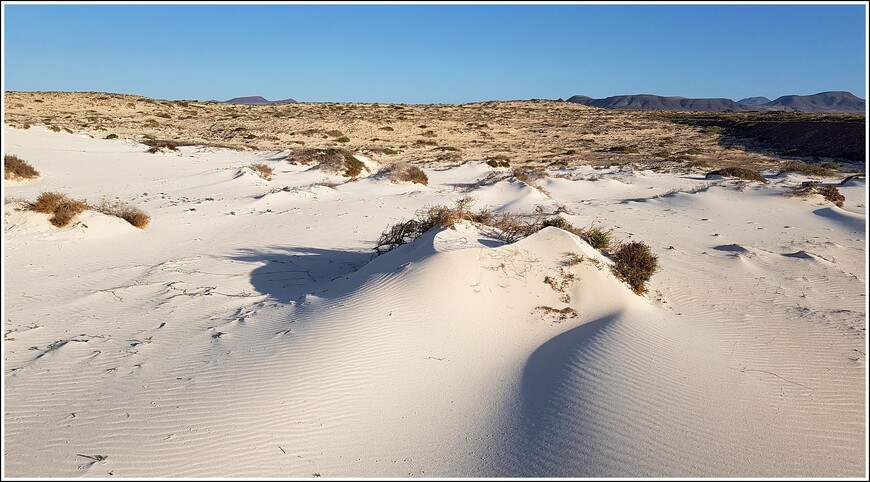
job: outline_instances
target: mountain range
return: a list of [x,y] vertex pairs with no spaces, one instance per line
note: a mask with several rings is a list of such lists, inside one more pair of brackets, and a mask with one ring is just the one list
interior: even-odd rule
[[853,113],[866,112],[866,101],[846,91],[831,91],[810,95],[789,95],[780,97],[772,101],[764,97],[751,97],[735,101],[725,98],[700,98],[668,97],[646,94],[612,96],[601,99],[595,99],[587,96],[577,95],[570,97],[567,101],[594,107],[609,109],[630,110],[710,111],[779,111],[825,113]]

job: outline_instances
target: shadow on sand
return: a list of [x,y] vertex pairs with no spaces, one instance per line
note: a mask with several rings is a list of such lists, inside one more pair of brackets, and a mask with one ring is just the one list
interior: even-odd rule
[[265,265],[255,269],[251,274],[251,283],[257,291],[270,296],[281,303],[289,303],[308,293],[318,290],[323,284],[354,272],[371,261],[374,256],[373,252],[360,252],[301,247],[276,247],[263,250],[242,250],[240,255],[234,256],[234,260],[246,262],[265,262]]
[[[572,434],[571,439],[581,438],[590,444],[596,443],[595,426],[597,420],[583,419],[584,399],[571,399],[571,409],[560,405],[566,401],[562,396],[567,382],[577,384],[576,370],[578,355],[595,343],[598,338],[620,314],[616,313],[584,324],[552,338],[534,351],[523,369],[520,388],[520,417],[513,434],[508,434],[500,466],[494,468],[495,476],[528,477],[532,476],[565,477],[589,476],[600,471],[595,468],[592,460],[564,460],[565,452],[559,448],[565,441],[560,436],[568,429]],[[564,420],[562,412],[567,409],[572,413],[571,427],[561,427]],[[584,387],[571,386],[570,391],[574,393],[587,393]]]

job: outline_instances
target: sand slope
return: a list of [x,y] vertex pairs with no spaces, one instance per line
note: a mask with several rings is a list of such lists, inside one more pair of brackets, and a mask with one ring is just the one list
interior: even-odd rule
[[[37,128],[5,131],[7,151],[31,162],[43,175],[32,183],[3,185],[6,198],[34,199],[40,191],[57,189],[90,201],[116,197],[136,204],[153,217],[145,231],[97,213],[85,212],[73,226],[59,230],[18,202],[4,205],[4,468],[6,476],[246,477],[437,476],[860,476],[866,473],[866,214],[866,187],[860,179],[841,189],[848,199],[841,209],[821,199],[785,196],[804,176],[771,177],[769,185],[617,168],[553,170],[536,188],[512,179],[479,183],[494,170],[482,163],[427,170],[430,185],[396,184],[376,175],[350,182],[312,167],[287,165],[281,152],[239,152],[184,146],[179,153],[151,154],[132,142],[100,140]],[[471,224],[431,231],[418,240],[375,259],[372,248],[382,229],[427,205],[450,202],[468,194],[496,210],[569,209],[565,217],[578,226],[613,227],[615,237],[646,241],[661,259],[647,296],[638,297],[610,273],[608,259],[575,236],[553,227],[506,246]],[[275,168],[275,179],[267,182],[245,167],[259,161]],[[577,310],[564,320],[543,307]],[[584,257],[579,264],[567,263],[569,252]]]

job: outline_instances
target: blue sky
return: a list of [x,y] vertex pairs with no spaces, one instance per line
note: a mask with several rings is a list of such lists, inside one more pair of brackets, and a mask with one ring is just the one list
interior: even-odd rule
[[272,100],[291,97],[301,101],[419,103],[457,103],[473,101],[569,97],[577,93],[594,97],[643,93],[692,97],[770,97],[844,89],[866,99],[866,13],[864,5],[653,5],[493,5],[303,5],[299,4],[227,5],[41,5],[4,3],[4,85],[6,90],[99,91],[134,94],[163,99],[224,100],[235,96],[260,95]]

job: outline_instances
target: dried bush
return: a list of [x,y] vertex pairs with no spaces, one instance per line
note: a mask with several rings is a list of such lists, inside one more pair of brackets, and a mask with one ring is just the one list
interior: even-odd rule
[[14,155],[4,155],[4,179],[8,179],[12,180],[17,179],[32,179],[39,176],[39,172],[27,162]]
[[635,293],[641,294],[646,291],[646,283],[650,278],[657,268],[658,261],[657,256],[653,255],[650,249],[646,244],[639,242],[630,242],[621,245],[614,254],[615,259],[615,263],[611,268],[616,277],[625,282],[630,286]]
[[820,165],[811,164],[801,161],[787,161],[782,164],[780,168],[780,174],[792,172],[808,175],[823,176],[829,176],[835,173],[824,164]]
[[57,192],[44,192],[39,195],[36,201],[32,206],[32,210],[40,213],[51,214],[49,221],[56,227],[66,227],[76,215],[90,208],[85,201],[72,199],[64,194]]
[[390,180],[395,183],[400,182],[407,182],[418,183],[424,185],[428,185],[428,177],[423,170],[406,162],[398,162],[387,167],[386,171],[389,175]]
[[845,196],[843,196],[835,186],[827,185],[823,186],[819,186],[816,191],[826,199],[834,204],[839,207],[843,207]]
[[353,178],[358,176],[366,166],[360,161],[348,150],[341,148],[328,148],[324,149],[312,148],[306,148],[294,151],[286,160],[293,164],[311,165],[315,164],[319,164],[321,168],[327,171]]
[[152,153],[156,153],[163,149],[166,149],[176,151],[178,147],[194,145],[195,143],[183,141],[150,139],[146,139],[141,142],[150,147],[147,152]]
[[262,178],[268,181],[272,180],[273,170],[270,166],[263,163],[254,163],[248,166]]
[[839,207],[843,206],[845,198],[834,185],[821,185],[815,181],[805,181],[793,189],[792,194],[799,196],[809,196],[815,194],[821,195],[827,200]]
[[747,168],[739,167],[729,167],[723,169],[715,170],[707,173],[704,179],[708,179],[713,176],[723,176],[734,177],[747,180],[757,181],[765,183],[768,181],[756,171]]
[[150,223],[150,216],[140,209],[125,203],[119,202],[111,202],[104,200],[99,204],[91,209],[107,215],[117,217],[125,220],[135,227],[144,228]]

